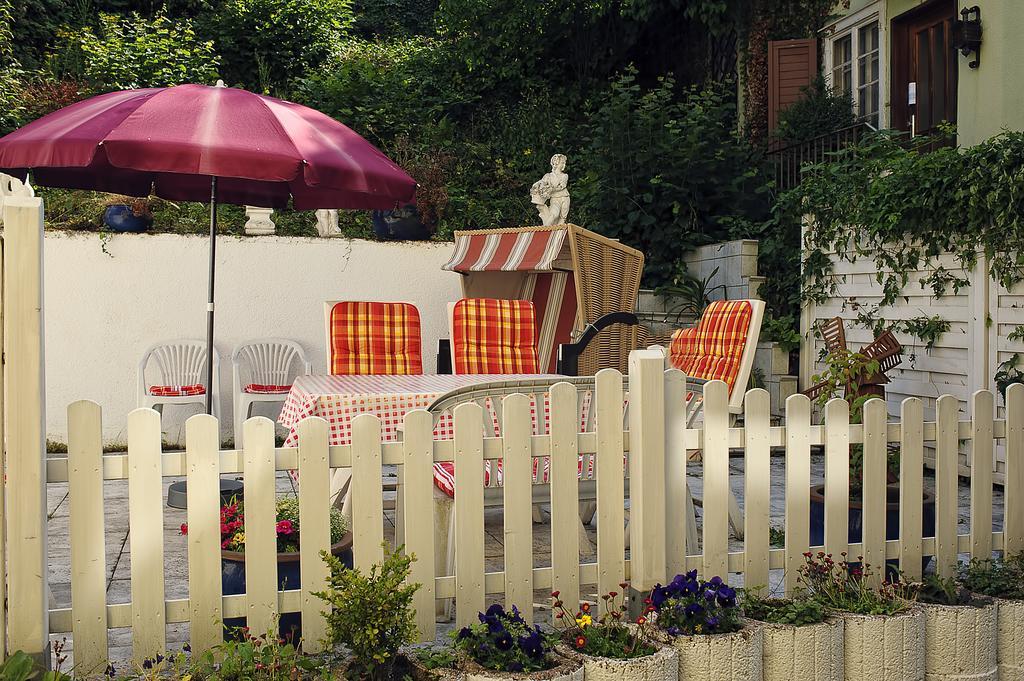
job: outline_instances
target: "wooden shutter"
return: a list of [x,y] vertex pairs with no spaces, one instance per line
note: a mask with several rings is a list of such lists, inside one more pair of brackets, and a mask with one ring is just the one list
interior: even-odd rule
[[781,112],[802,97],[802,89],[810,85],[817,73],[817,42],[813,38],[775,41],[768,42],[768,127],[769,133],[775,129]]

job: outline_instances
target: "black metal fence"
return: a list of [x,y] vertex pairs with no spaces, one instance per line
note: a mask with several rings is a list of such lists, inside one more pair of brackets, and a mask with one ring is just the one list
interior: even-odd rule
[[768,151],[769,166],[774,175],[777,191],[782,192],[799,185],[802,177],[802,167],[806,164],[823,162],[829,154],[858,143],[872,128],[864,122],[823,135],[807,141]]

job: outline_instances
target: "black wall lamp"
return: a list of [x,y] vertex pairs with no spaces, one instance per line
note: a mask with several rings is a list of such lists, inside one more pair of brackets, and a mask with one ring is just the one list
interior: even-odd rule
[[978,68],[980,61],[980,48],[982,40],[981,9],[977,6],[961,9],[961,19],[956,21],[953,28],[953,43],[955,48],[959,49],[962,55],[967,56],[973,52],[975,56],[973,60],[968,63],[968,67],[972,69]]

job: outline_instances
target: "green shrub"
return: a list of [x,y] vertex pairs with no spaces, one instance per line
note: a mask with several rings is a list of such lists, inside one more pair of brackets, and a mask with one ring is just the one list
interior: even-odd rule
[[852,97],[847,93],[833,91],[820,74],[809,85],[803,88],[801,98],[787,108],[781,113],[773,136],[782,143],[791,144],[803,142],[854,125],[856,119]]
[[821,623],[826,619],[827,612],[821,603],[810,597],[804,592],[800,592],[795,598],[787,599],[765,598],[745,592],[743,598],[742,607],[745,617],[759,621],[777,624],[785,624],[797,626],[803,626]]
[[198,39],[190,19],[170,19],[161,13],[149,20],[136,13],[125,16],[99,14],[99,30],[90,28],[68,29],[64,35],[70,41],[69,50],[80,55],[85,80],[96,92],[131,88],[172,86],[183,83],[198,83],[212,85],[217,78],[218,58],[214,52],[212,43]]
[[960,579],[964,586],[974,592],[988,596],[1009,599],[1024,600],[1024,553],[1016,556],[990,560],[972,559],[969,564],[961,566]]
[[301,78],[304,73],[319,66],[328,59],[334,46],[352,21],[351,0],[226,0],[209,16],[210,28],[223,61],[223,75],[228,82],[264,92],[285,93],[289,84]]
[[19,79],[20,65],[14,57],[14,38],[12,30],[12,8],[10,0],[0,0],[0,64],[4,65],[0,70],[0,135],[5,134],[20,125],[22,117],[21,84]]
[[417,633],[411,599],[420,585],[406,583],[414,556],[403,555],[401,547],[393,552],[387,552],[383,562],[373,566],[368,575],[357,569],[346,569],[339,559],[326,553],[321,555],[331,570],[327,590],[313,594],[327,603],[329,610],[326,614],[331,642],[344,644],[352,655],[346,674],[351,679],[371,679],[375,681],[389,681],[398,649],[414,640]]
[[645,252],[645,280],[652,285],[667,283],[682,256],[696,246],[723,240],[731,231],[746,229],[746,222],[762,218],[766,211],[767,191],[758,155],[736,132],[735,108],[725,88],[691,89],[677,99],[673,78],[665,77],[652,90],[642,90],[636,70],[630,68],[612,83],[610,90],[590,112],[585,134],[586,173],[573,188],[574,220]]

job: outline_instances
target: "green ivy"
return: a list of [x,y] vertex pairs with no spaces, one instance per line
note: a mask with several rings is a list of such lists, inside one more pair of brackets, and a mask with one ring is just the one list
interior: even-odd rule
[[[1024,186],[1024,132],[1005,132],[971,148],[942,147],[928,152],[923,146],[935,140],[909,141],[893,132],[882,132],[866,136],[860,143],[836,153],[827,162],[807,167],[801,185],[781,197],[779,211],[795,224],[805,214],[811,217],[804,239],[802,299],[820,303],[838,293],[831,258],[852,262],[866,257],[874,263],[882,297],[878,306],[863,315],[877,328],[884,308],[896,304],[911,281],[911,271],[925,272],[915,283],[936,297],[953,294],[970,284],[965,274],[984,254],[988,276],[1007,289],[1024,279],[1024,251],[1013,246],[1024,242],[1024,205],[1019,187]],[[939,316],[923,316],[895,324],[897,329],[920,338],[929,349],[951,326]],[[958,267],[952,271],[939,262],[941,254],[952,254]]]

